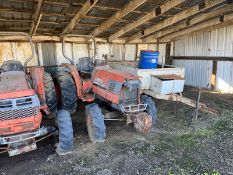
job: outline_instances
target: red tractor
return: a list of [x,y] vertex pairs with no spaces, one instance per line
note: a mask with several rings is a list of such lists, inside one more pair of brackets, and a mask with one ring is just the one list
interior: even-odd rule
[[[94,102],[86,106],[86,122],[89,136],[92,142],[100,142],[104,141],[106,136],[104,120],[115,120],[119,113],[126,117],[127,121],[127,124],[133,123],[138,132],[147,132],[156,125],[157,115],[156,116],[157,111],[154,103],[150,97],[140,95],[139,87],[140,83],[139,77],[117,70],[111,68],[105,64],[105,61],[96,59],[97,52],[95,39],[91,36],[67,34],[63,39],[63,54],[65,58],[70,61],[71,64],[61,64],[61,70],[57,74],[57,80],[60,84],[60,88],[62,105],[65,110],[69,110],[71,113],[74,112],[77,106],[77,98],[85,102]],[[74,64],[73,60],[66,55],[65,50],[65,42],[67,37],[86,37],[93,40],[94,46],[94,55],[91,59],[90,57],[80,58],[77,65]]]
[[[49,74],[45,72],[43,67],[27,67],[28,62],[34,58],[35,58],[35,50],[30,36],[25,33],[17,32],[1,32],[0,36],[9,36],[13,35],[26,37],[30,44],[32,53],[30,57],[25,62],[24,66],[18,61],[11,60],[3,62],[0,68],[0,150],[3,152],[8,152],[10,156],[13,156],[33,150],[37,149],[36,142],[37,142],[36,138],[50,135],[55,132],[55,128],[51,127],[41,126],[42,116],[56,116],[57,110],[57,100],[53,80]],[[58,115],[57,117],[59,129],[61,134],[66,134],[61,139],[58,146],[58,151],[61,152],[66,149],[59,147],[66,141],[71,143],[73,137],[69,134],[73,132],[71,125],[72,125],[69,115],[64,115],[65,117]]]

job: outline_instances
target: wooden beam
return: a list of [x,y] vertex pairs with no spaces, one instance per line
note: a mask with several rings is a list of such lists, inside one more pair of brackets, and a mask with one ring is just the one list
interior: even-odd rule
[[172,59],[185,60],[200,60],[215,61],[233,61],[233,57],[229,57],[213,56],[172,56]]
[[100,34],[105,31],[118,21],[125,16],[134,10],[145,2],[147,1],[145,0],[133,0],[131,1],[124,6],[121,10],[117,12],[113,15],[107,20],[100,25],[102,26],[100,26],[94,30],[91,34],[92,35],[95,37],[99,35]]
[[[33,36],[32,37],[32,41],[35,42],[61,42],[61,40],[60,36],[56,35],[50,35],[52,36],[44,35],[35,35]],[[16,36],[2,36],[4,37],[0,37],[0,42],[5,42],[16,41],[23,42],[28,41],[24,38],[26,37]],[[93,41],[91,40],[87,40],[86,38],[72,37],[71,38],[67,38],[67,42],[78,43],[84,44],[86,43],[90,43]],[[117,44],[125,44],[125,40],[123,39],[116,39],[118,40],[114,40],[110,43]],[[105,39],[107,38],[96,38],[97,43],[107,43],[109,42]],[[141,42],[139,41],[137,42],[133,42],[129,44],[137,44]],[[155,43],[154,41],[153,45]]]
[[[32,23],[32,21],[31,20],[17,19],[16,19],[0,18],[0,21],[7,22],[5,21],[9,22],[13,22],[28,23]],[[45,24],[56,25],[67,24],[70,22],[65,21],[61,22],[45,21],[41,21],[40,19],[40,24]],[[80,23],[77,25],[81,26],[96,27],[101,26],[97,24],[84,23]],[[111,27],[116,29],[120,29],[123,27]]]
[[147,42],[151,40],[156,40],[154,39],[160,38],[164,36],[172,33],[177,32],[183,29],[197,24],[204,21],[208,20],[212,18],[226,14],[233,11],[233,4],[229,4],[231,5],[226,5],[222,7],[215,10],[211,11],[207,13],[200,14],[200,15],[193,18],[192,19],[183,21],[172,27],[162,30],[144,38],[143,39],[144,42]]
[[157,10],[154,10],[149,13],[138,20],[130,24],[116,33],[112,35],[109,37],[109,41],[111,41],[118,38],[128,32],[143,24],[156,17],[159,16],[163,15],[165,12],[183,3],[186,0],[169,0],[168,2],[164,4],[157,8]]
[[40,19],[41,21],[42,13],[41,15],[43,8],[44,4],[44,0],[38,0],[37,7],[34,15],[33,16],[32,27],[31,25],[30,35],[33,36],[36,32],[37,29],[39,25]]
[[[85,4],[84,3],[74,2],[68,3],[64,2],[60,2],[48,0],[45,0],[45,3],[50,5],[59,6],[65,7],[67,8],[71,6],[77,6],[81,7]],[[102,6],[96,5],[92,8],[96,8],[102,10],[110,10],[119,11],[122,9],[113,7]],[[25,0],[27,1],[23,0],[8,0],[6,1],[15,2],[31,3],[35,3],[36,2],[40,0]],[[142,14],[146,14],[146,12],[138,11],[133,11],[133,12]]]
[[188,18],[192,18],[191,17],[200,13],[203,12],[227,2],[227,0],[205,0],[205,3],[204,8],[201,8],[200,4],[195,5],[179,13],[172,17],[166,19],[140,32],[139,32],[132,36],[128,38],[128,42],[133,40],[136,39],[148,36],[149,35],[164,28],[168,27],[177,23]]
[[72,19],[69,24],[68,24],[64,30],[61,35],[63,35],[71,32],[80,21],[91,9],[98,1],[99,0],[87,0],[83,6],[79,11]]
[[209,31],[224,27],[233,24],[233,14],[229,14],[209,20],[193,26],[185,29],[178,32],[176,32],[161,38],[160,41],[163,42],[169,42],[173,39],[176,38],[189,34],[191,35],[194,34],[201,32]]

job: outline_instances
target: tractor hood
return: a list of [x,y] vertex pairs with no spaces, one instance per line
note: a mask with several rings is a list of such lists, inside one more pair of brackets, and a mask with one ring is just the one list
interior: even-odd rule
[[7,72],[4,72],[0,74],[0,94],[14,91],[18,91],[25,90],[29,89],[29,86],[25,76],[25,73],[22,71],[11,71]]
[[95,68],[92,74],[92,81],[95,82],[100,85],[107,85],[111,79],[111,81],[116,81],[123,84],[128,81],[131,80],[139,80],[139,77],[125,72],[123,71],[118,70],[110,68],[107,66],[100,66]]

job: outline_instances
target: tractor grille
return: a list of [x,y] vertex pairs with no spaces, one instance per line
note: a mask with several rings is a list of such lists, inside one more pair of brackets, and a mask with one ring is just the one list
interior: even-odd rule
[[39,108],[37,107],[31,107],[27,108],[21,109],[10,110],[4,111],[0,111],[0,121],[7,120],[11,120],[16,119],[29,117],[34,116],[39,114]]
[[17,119],[21,118],[25,118],[35,116],[39,114],[40,112],[40,103],[38,98],[35,94],[34,96],[23,97],[19,98],[8,99],[4,100],[0,100],[0,121]]
[[117,94],[118,93],[120,92],[122,85],[123,84],[116,81],[112,80],[111,79],[108,83],[108,85],[107,89],[112,92]]

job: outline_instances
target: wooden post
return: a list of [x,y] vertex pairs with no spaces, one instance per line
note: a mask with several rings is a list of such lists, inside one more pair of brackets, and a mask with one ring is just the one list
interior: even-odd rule
[[212,75],[211,78],[211,88],[212,90],[216,90],[216,82],[217,68],[217,61],[213,61]]
[[165,60],[165,64],[169,65],[173,65],[172,64],[173,61],[171,55],[170,57],[171,47],[171,43],[167,43],[166,45],[166,49]]

